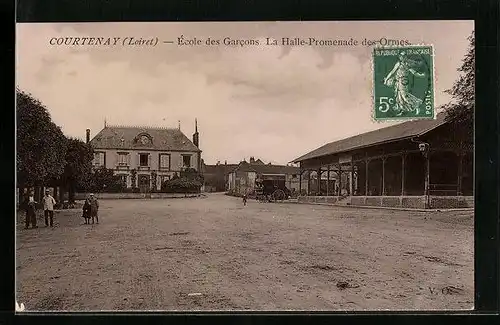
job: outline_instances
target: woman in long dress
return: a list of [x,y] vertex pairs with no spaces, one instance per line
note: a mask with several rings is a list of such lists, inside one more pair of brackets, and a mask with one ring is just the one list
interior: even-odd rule
[[409,87],[409,79],[411,75],[419,77],[424,77],[425,73],[419,73],[410,66],[410,62],[406,56],[405,52],[401,52],[399,56],[399,60],[384,79],[384,84],[394,89],[396,105],[395,104],[394,110],[399,111],[398,115],[400,115],[404,112],[411,112],[416,110],[416,114],[419,115],[419,108],[423,101],[411,93]]

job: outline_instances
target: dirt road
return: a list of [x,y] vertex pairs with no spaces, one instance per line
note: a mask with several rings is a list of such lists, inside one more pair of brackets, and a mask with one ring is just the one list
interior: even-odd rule
[[56,212],[55,228],[45,228],[40,220],[40,228],[24,230],[20,219],[18,225],[17,252],[17,300],[24,303],[27,310],[342,310],[406,310],[473,309],[473,212],[443,212],[425,213],[288,204],[250,202],[244,207],[240,199],[214,194],[205,198],[160,200],[102,200],[99,225],[83,225],[80,211]]

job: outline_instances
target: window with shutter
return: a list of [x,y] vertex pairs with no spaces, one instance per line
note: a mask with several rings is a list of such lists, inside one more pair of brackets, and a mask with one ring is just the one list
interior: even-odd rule
[[183,164],[183,167],[187,167],[185,168],[191,167],[191,155],[182,155],[183,161],[182,160]]
[[161,154],[159,155],[160,165],[160,169],[167,170],[171,169],[170,168],[170,154]]
[[145,167],[149,166],[149,155],[147,154],[140,154],[140,165],[141,167]]
[[121,166],[128,166],[129,164],[128,153],[118,153],[118,164]]
[[93,164],[96,166],[104,166],[105,164],[105,153],[101,152],[97,152],[95,153],[94,154],[94,159]]

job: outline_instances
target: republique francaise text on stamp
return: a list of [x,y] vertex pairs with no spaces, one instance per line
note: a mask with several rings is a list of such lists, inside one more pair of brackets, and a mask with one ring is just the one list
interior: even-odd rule
[[433,46],[414,46],[373,48],[373,80],[374,120],[398,120],[435,118],[434,95],[434,63]]

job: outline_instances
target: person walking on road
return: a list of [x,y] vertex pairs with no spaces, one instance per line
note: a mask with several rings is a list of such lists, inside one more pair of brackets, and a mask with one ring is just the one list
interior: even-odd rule
[[45,194],[45,195],[43,199],[44,212],[45,222],[45,226],[48,227],[49,225],[49,217],[50,219],[50,227],[54,227],[53,226],[54,206],[56,203],[55,199],[50,195],[50,191],[46,189]]
[[98,223],[98,212],[99,204],[97,198],[93,195],[95,194],[90,194],[90,213],[92,220],[92,224],[94,224],[94,217],[96,220],[97,225]]
[[39,228],[37,227],[36,212],[36,206],[37,202],[34,199],[34,194],[31,190],[26,197],[24,204],[25,205],[26,213],[25,225],[25,229],[28,229],[31,222],[32,228]]

